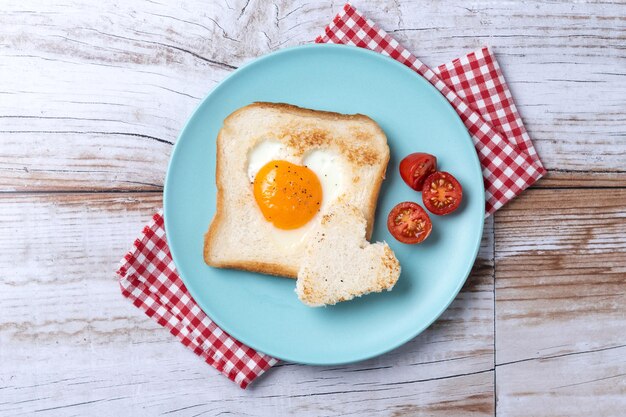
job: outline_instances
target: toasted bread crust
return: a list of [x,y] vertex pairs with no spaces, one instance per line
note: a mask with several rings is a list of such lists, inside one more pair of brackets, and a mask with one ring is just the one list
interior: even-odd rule
[[[222,153],[222,128],[216,139],[217,143],[216,150],[217,154],[216,163],[216,212],[204,237],[203,257],[207,265],[220,268],[230,268],[296,279],[298,270],[277,264],[250,261],[222,262],[212,258],[211,254],[219,243],[216,238],[223,221],[224,211],[224,185],[220,180]],[[301,116],[317,117],[329,120],[340,120],[363,121],[371,124],[383,137],[387,137],[378,124],[368,116],[360,114],[344,114],[326,111],[308,109],[284,103],[255,102],[236,110],[224,119],[223,126],[225,126],[240,113],[251,108],[270,108]],[[364,215],[366,219],[366,236],[369,241],[371,237],[374,223],[375,211],[380,190],[385,174],[389,159],[389,146],[385,145],[387,150],[385,160],[380,164],[381,168],[376,176],[377,180],[372,194]]]
[[204,241],[203,256],[206,264],[210,266],[222,267],[219,263],[213,260],[210,255],[215,244],[217,231],[222,224],[224,209],[224,187],[218,175],[221,170],[222,160],[222,141],[220,140],[222,133],[222,129],[220,129],[216,142],[216,151],[217,155],[216,160],[216,171],[215,175],[217,191],[216,196],[216,212],[204,237]]
[[368,116],[361,114],[345,114],[327,111],[308,109],[285,103],[255,102],[240,108],[229,115],[224,121],[224,125],[232,118],[236,117],[239,113],[252,108],[267,108],[279,110],[289,113],[302,116],[312,116],[330,120],[359,120],[373,123],[382,133],[382,131],[376,122]]
[[245,261],[241,261],[237,262],[211,263],[207,262],[208,265],[219,268],[230,269],[235,269],[261,273],[271,275],[296,279],[298,271],[279,265],[268,263]]

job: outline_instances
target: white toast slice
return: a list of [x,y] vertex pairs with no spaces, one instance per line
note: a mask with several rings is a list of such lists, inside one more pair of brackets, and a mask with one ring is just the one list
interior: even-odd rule
[[[336,196],[357,209],[365,220],[367,238],[371,235],[377,199],[389,158],[389,150],[384,132],[372,119],[363,115],[349,115],[305,109],[281,103],[254,103],[236,111],[226,118],[217,138],[217,164],[216,169],[217,211],[205,236],[204,249],[204,259],[208,265],[224,268],[232,268],[295,278],[301,266],[307,241],[314,227],[321,222],[324,212],[319,213],[301,230],[289,231],[279,230],[264,218],[255,200],[249,175],[250,155],[253,149],[268,140],[278,144],[286,154],[280,158],[301,165],[308,152],[320,149],[337,155],[337,163],[341,162],[341,173],[342,183],[340,195]],[[289,236],[299,236],[296,240]]]
[[313,237],[309,240],[298,276],[296,287],[296,292],[300,300],[310,306],[331,305],[369,293],[392,289],[399,277],[401,270],[400,265],[392,250],[386,243],[370,243],[365,239],[366,221],[358,209],[347,204],[339,203],[332,207],[316,228]]

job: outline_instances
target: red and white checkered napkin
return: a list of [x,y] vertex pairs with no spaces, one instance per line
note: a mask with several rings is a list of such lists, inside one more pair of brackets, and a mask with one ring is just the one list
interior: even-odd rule
[[277,360],[252,349],[233,338],[219,328],[196,304],[178,275],[166,241],[163,215],[159,212],[153,216],[152,221],[146,225],[140,237],[136,239],[132,248],[123,259],[117,272],[122,294],[161,325],[166,328],[186,346],[220,372],[244,388],[257,377],[277,362]]
[[[519,116],[498,65],[489,49],[485,48],[431,70],[372,22],[366,19],[351,6],[347,4],[326,29],[326,34],[315,41],[356,45],[388,55],[413,69],[433,84],[452,103],[472,135],[483,170],[486,192],[486,209],[488,216],[541,177],[545,172]],[[162,214],[157,212],[125,257],[118,271],[122,294],[161,325],[165,327],[185,345],[211,365],[243,388],[276,363],[276,359],[255,351],[229,336],[207,317],[191,297],[176,271],[166,240]]]

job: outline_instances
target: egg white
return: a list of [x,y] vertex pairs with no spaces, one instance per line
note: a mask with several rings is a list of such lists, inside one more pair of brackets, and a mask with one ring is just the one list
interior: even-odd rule
[[[295,150],[274,139],[265,139],[258,142],[248,153],[247,174],[251,184],[260,169],[271,160],[285,160],[298,165],[304,165],[310,169],[317,175],[322,187],[322,202],[319,213],[299,229],[287,230],[276,228],[269,222],[275,232],[271,235],[282,247],[288,247],[301,242],[306,238],[313,226],[319,222],[326,209],[344,193],[348,170],[341,154],[332,150],[319,148],[311,150],[301,156],[295,156]],[[258,204],[254,200],[255,207]]]

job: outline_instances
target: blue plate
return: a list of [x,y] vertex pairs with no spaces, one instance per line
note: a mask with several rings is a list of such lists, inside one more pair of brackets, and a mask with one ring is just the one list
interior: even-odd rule
[[[482,235],[485,200],[480,164],[468,132],[451,106],[433,86],[405,66],[380,54],[357,48],[337,45],[308,45],[279,51],[258,59],[234,72],[210,93],[197,108],[178,138],[169,166],[164,193],[165,226],[169,245],[177,268],[191,294],[206,313],[222,328],[245,344],[280,359],[307,364],[338,364],[358,361],[384,353],[410,340],[430,325],[448,306],[461,288],[473,265]],[[295,280],[239,271],[210,268],[203,261],[203,236],[215,212],[215,140],[224,118],[237,109],[255,101],[283,102],[309,108],[345,113],[362,113],[376,120],[388,136],[391,158],[379,199],[373,240],[389,242],[402,265],[402,275],[392,292],[368,295],[356,300],[325,308],[311,308],[301,304],[294,292]],[[433,231],[425,243],[415,246],[398,243],[386,229],[386,216],[395,204],[408,200],[421,202],[421,196],[405,185],[398,173],[398,163],[405,155],[419,151],[437,155],[439,169],[452,172],[464,188],[464,199],[459,211],[444,217],[432,215]]]

